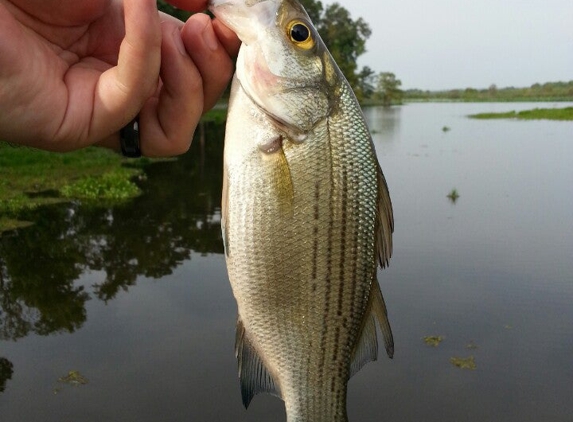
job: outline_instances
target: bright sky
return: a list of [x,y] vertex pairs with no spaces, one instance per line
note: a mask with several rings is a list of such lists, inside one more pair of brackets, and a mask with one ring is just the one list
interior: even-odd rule
[[[397,78],[401,80],[403,89],[416,88],[434,90],[472,87],[486,88],[495,83],[499,88],[508,86],[523,87],[538,83],[573,80],[573,0],[336,0],[344,7],[349,10],[353,18],[363,17],[370,25],[372,34],[367,43],[367,51],[359,60],[359,66],[368,65],[377,72],[388,71],[395,73]],[[323,4],[330,4],[335,0],[324,0]]]

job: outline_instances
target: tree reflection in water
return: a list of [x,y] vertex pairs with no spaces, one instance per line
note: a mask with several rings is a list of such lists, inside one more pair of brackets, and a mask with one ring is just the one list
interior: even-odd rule
[[[145,169],[147,178],[140,184],[144,194],[130,202],[113,206],[73,203],[41,208],[28,217],[37,224],[25,229],[20,229],[0,237],[0,340],[16,340],[32,333],[43,335],[60,332],[73,332],[81,327],[87,319],[85,304],[92,297],[76,281],[86,271],[103,271],[106,275],[105,280],[94,287],[93,297],[108,302],[121,290],[126,290],[135,284],[138,276],[158,278],[169,274],[184,261],[190,259],[192,251],[202,254],[223,252],[220,230],[220,201],[222,181],[222,167],[223,125],[208,124],[203,134],[200,130],[189,153],[176,160],[151,164]],[[6,372],[3,365],[0,369],[0,388]]]
[[6,382],[11,379],[13,372],[13,364],[9,361],[7,359],[0,357],[0,393],[1,393],[5,390]]

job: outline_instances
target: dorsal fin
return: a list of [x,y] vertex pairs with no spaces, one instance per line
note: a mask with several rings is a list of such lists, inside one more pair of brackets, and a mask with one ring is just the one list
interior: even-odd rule
[[248,407],[252,399],[256,394],[265,392],[278,397],[282,398],[277,384],[265,366],[261,358],[251,342],[239,316],[237,321],[236,334],[235,351],[238,363],[238,369],[243,403],[246,409]]
[[392,254],[392,235],[394,228],[393,213],[391,201],[386,181],[379,165],[378,166],[378,205],[377,209],[378,215],[376,230],[376,244],[379,262],[381,267],[384,268],[388,265],[388,262]]

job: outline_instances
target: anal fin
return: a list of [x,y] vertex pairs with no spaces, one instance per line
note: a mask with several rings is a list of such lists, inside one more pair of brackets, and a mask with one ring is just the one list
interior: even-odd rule
[[384,342],[386,351],[389,358],[392,358],[394,354],[394,344],[392,332],[388,318],[387,309],[385,303],[378,281],[374,280],[372,284],[370,295],[370,300],[372,308],[371,311],[376,320],[383,335]]
[[246,409],[255,395],[261,393],[268,393],[282,399],[278,386],[266,367],[259,354],[256,350],[251,342],[242,322],[239,316],[237,321],[236,334],[235,351],[238,363],[238,369],[243,403]]
[[393,335],[390,327],[387,315],[387,311],[379,284],[374,279],[371,288],[368,305],[365,315],[365,319],[356,346],[353,351],[350,369],[350,376],[356,374],[366,363],[377,360],[378,348],[376,326],[377,321],[383,336],[386,352],[391,359],[394,353]]
[[350,369],[350,377],[354,376],[367,362],[374,361],[377,359],[378,349],[375,320],[372,315],[368,315],[362,329],[358,343],[353,352],[353,354]]

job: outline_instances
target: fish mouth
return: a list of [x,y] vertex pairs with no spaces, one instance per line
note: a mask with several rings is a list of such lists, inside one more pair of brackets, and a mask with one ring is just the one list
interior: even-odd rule
[[275,22],[276,16],[280,1],[274,0],[209,0],[208,5],[209,10],[228,27],[235,32],[241,41],[247,43],[256,39],[259,35],[263,28],[271,26]]

